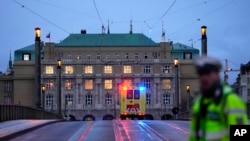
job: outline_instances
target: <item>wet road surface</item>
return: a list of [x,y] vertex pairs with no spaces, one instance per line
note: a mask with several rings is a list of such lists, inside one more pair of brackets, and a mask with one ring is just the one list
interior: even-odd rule
[[11,141],[183,141],[187,140],[189,132],[189,121],[175,121],[171,120],[167,121],[155,120],[114,120],[112,121],[83,121],[65,122],[61,122],[45,126],[30,132],[26,134],[21,135],[15,138],[11,139]]

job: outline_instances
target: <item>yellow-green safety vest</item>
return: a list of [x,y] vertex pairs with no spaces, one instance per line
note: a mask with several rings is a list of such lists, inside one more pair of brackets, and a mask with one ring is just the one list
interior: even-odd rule
[[[194,104],[191,112],[193,116],[191,122],[191,127],[190,132],[189,141],[229,141],[229,127],[230,125],[241,124],[248,124],[247,111],[246,105],[244,101],[241,100],[232,90],[229,86],[225,85],[223,85],[223,95],[221,99],[219,104],[216,104],[213,99],[214,98],[208,98],[203,100],[204,104],[205,104],[209,103],[207,109],[206,115],[205,117],[200,119],[199,127],[199,131],[196,131],[197,120],[199,115],[200,109],[201,97],[197,98],[197,99]],[[199,138],[196,137],[199,136]]]

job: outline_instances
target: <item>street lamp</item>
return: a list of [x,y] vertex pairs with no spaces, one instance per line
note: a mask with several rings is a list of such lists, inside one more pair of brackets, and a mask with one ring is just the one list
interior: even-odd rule
[[41,38],[40,40],[41,33],[41,29],[38,27],[36,27],[35,30],[35,87],[34,85],[35,89],[35,100],[36,104],[35,102],[37,108],[41,108],[42,103],[41,100]]
[[43,109],[45,109],[45,92],[46,88],[45,85],[43,85],[41,86],[42,96],[42,100],[43,104],[41,105],[43,105]]
[[206,33],[207,27],[206,26],[202,26],[201,29],[201,37],[202,35],[201,39],[201,43],[202,47],[201,48],[202,52],[202,56],[206,56],[207,54],[207,37]]
[[62,63],[61,59],[58,59],[57,62],[57,69],[61,69]]
[[35,29],[35,41],[39,41],[38,40],[40,41],[41,32],[41,28],[37,27]]
[[190,109],[190,85],[186,85],[187,97],[187,111],[191,110]]
[[175,58],[174,61],[174,66],[177,67],[178,67],[179,62],[178,58]]
[[62,63],[61,59],[58,59],[57,62],[58,78],[58,97],[57,101],[58,107],[58,114],[61,115],[62,115],[61,106],[61,69]]
[[[175,83],[176,81],[175,88],[175,102],[176,102],[175,106],[178,110],[179,106],[179,79],[178,70],[179,62],[178,58],[175,58],[174,60],[175,74]],[[176,115],[176,120],[178,117],[178,112]]]

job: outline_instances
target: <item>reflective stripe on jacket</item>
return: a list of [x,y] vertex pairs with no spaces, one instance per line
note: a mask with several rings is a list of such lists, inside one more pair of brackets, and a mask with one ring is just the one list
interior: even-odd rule
[[[208,104],[206,115],[204,118],[200,118],[200,123],[198,124],[197,121],[200,111],[201,113],[200,105],[201,101],[201,97],[198,98],[195,102],[193,106],[192,111],[193,117],[191,121],[191,128],[190,132],[189,141],[199,141],[197,140],[206,141],[229,141],[229,125],[236,124],[248,124],[246,105],[232,90],[229,86],[223,85],[223,95],[221,100],[219,104],[216,104],[213,99],[213,98],[208,99],[204,99],[203,102],[204,104]],[[199,127],[199,131],[196,131],[196,124],[200,125]]]

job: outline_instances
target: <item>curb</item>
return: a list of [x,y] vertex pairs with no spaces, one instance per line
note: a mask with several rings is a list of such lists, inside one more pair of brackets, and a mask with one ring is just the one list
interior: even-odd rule
[[58,121],[53,121],[42,124],[29,128],[19,131],[16,132],[12,134],[8,135],[5,136],[0,138],[0,141],[4,141],[9,140],[13,138],[17,137],[21,135],[32,131],[47,125],[52,124],[59,122],[64,122],[64,120],[56,120]]

